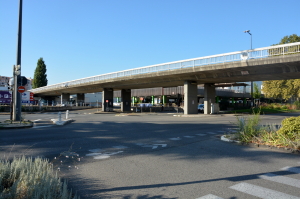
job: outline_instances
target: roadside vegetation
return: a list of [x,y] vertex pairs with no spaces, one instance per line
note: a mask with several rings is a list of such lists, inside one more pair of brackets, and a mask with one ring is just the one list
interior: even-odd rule
[[281,125],[273,124],[264,125],[260,125],[260,111],[249,116],[237,116],[237,120],[236,124],[238,128],[234,138],[243,143],[255,143],[260,145],[264,145],[277,147],[282,148],[287,148],[291,150],[300,150],[300,116],[287,118],[282,121]]
[[48,162],[48,160],[40,158],[27,158],[23,156],[19,158],[15,157],[12,161],[6,160],[0,160],[0,199],[28,199],[26,198],[35,199],[79,199],[78,195],[72,193],[72,190],[68,190],[66,181],[62,182],[61,180],[53,170],[53,165]]
[[233,110],[227,113],[258,113],[262,114],[275,113],[281,113],[296,112],[300,112],[300,102],[298,101],[294,102],[296,103],[290,104],[272,103],[271,104],[265,103],[263,103],[259,106],[252,108],[245,109]]

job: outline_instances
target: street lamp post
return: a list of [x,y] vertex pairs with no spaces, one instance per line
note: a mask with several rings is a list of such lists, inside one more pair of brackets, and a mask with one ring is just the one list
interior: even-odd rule
[[[250,90],[251,96],[251,106],[253,106],[253,81],[251,81],[251,86]],[[250,49],[252,50],[252,33],[251,35],[250,30],[246,30],[245,32],[244,30],[244,33],[248,33],[250,36],[250,46],[251,48]]]
[[17,45],[17,55],[16,66],[14,66],[14,87],[13,96],[14,94],[13,100],[14,98],[13,107],[13,120],[16,121],[21,121],[21,100],[22,95],[17,90],[20,85],[21,75],[21,46],[22,26],[22,0],[19,0],[19,17],[18,26]]

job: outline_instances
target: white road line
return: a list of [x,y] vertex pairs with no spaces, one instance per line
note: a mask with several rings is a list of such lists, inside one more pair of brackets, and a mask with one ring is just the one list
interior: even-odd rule
[[272,199],[276,198],[285,199],[300,199],[300,197],[298,197],[287,194],[277,191],[269,189],[243,182],[232,186],[228,188],[230,188],[250,195],[265,199]]
[[54,125],[48,125],[46,126],[35,126],[31,128],[41,128],[52,127]]
[[169,138],[169,140],[175,141],[180,140],[182,139],[180,138]]
[[223,198],[216,196],[212,194],[210,194],[206,195],[195,199],[223,199]]
[[263,175],[260,175],[259,178],[260,178],[271,181],[277,182],[279,183],[288,185],[293,186],[299,188],[300,188],[300,180],[295,179],[283,176],[276,175],[271,173],[267,173]]
[[206,134],[195,134],[198,136],[204,136],[208,134]]
[[300,174],[300,168],[296,167],[290,167],[288,166],[283,168],[280,170],[288,171],[293,173],[297,173]]
[[194,138],[196,136],[184,136],[182,137],[189,138]]

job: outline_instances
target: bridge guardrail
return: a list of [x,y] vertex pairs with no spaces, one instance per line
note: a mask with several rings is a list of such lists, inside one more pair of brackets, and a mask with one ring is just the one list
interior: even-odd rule
[[250,50],[240,51],[235,52],[202,57],[184,60],[165,63],[148,66],[137,68],[116,72],[94,76],[71,81],[65,82],[43,87],[38,88],[30,90],[32,93],[38,92],[73,86],[87,83],[91,83],[95,82],[114,78],[130,76],[135,75],[155,72],[166,71],[175,69],[193,67],[197,66],[201,66],[213,64],[246,60],[251,59],[255,59],[291,54],[300,53],[300,42],[296,42],[294,43],[272,46]]

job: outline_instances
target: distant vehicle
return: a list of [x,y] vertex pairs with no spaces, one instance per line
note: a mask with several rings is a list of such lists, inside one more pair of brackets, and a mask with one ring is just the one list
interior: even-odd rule
[[204,104],[199,104],[198,107],[198,112],[204,112]]

